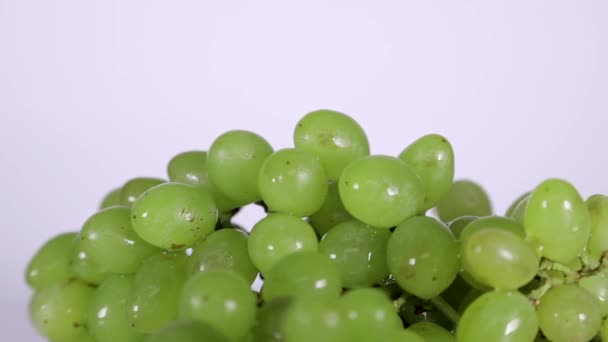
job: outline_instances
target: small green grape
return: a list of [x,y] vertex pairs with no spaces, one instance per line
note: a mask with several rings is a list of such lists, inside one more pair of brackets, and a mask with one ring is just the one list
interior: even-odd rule
[[434,323],[430,322],[420,322],[412,325],[407,329],[417,334],[421,337],[426,341],[441,342],[455,342],[456,340],[455,336],[451,333],[442,327]]
[[402,322],[389,298],[381,290],[370,288],[362,288],[349,291],[340,298],[340,303],[345,311],[345,326],[356,339],[362,341],[384,341],[388,340],[392,331],[402,328]]
[[578,283],[581,287],[589,291],[598,301],[600,305],[601,313],[602,318],[608,316],[608,274],[605,272],[601,272],[594,275],[586,277],[580,279]]
[[400,330],[395,330],[392,335],[390,341],[393,342],[424,342],[428,341],[426,340],[417,333],[409,329],[398,329]]
[[40,290],[58,282],[66,280],[70,277],[70,252],[73,241],[78,233],[70,232],[57,235],[45,242],[36,252],[29,262],[26,268],[25,276],[27,284],[34,290]]
[[145,342],[200,342],[204,341],[221,342],[228,342],[228,339],[207,324],[201,322],[189,320],[180,320],[172,322],[148,337],[146,338]]
[[459,240],[462,232],[468,224],[478,219],[480,217],[472,216],[462,216],[460,217],[455,219],[448,224],[449,229],[457,240]]
[[69,262],[70,272],[71,276],[91,284],[99,285],[105,278],[109,276],[110,272],[93,261],[87,252],[83,247],[83,239],[79,233],[72,242],[72,245],[70,249]]
[[589,212],[591,223],[590,237],[587,243],[587,248],[590,255],[597,260],[599,260],[603,252],[608,251],[608,196],[600,195],[593,195],[587,199],[586,204]]
[[287,297],[279,297],[272,300],[265,302],[257,314],[256,320],[252,332],[252,342],[277,342],[284,341],[283,322],[285,315],[293,300]]
[[345,209],[339,196],[338,182],[330,182],[328,185],[328,192],[322,207],[309,217],[309,222],[313,227],[319,237],[323,236],[332,228],[336,225],[342,222],[348,221],[353,219],[351,215]]
[[156,178],[137,177],[139,178],[134,178],[126,182],[121,189],[120,198],[120,205],[129,206],[147,190],[153,187],[165,182],[165,180]]
[[478,184],[472,181],[466,180],[458,180],[453,182],[447,194],[441,198],[436,208],[439,218],[445,222],[449,222],[461,216],[487,216],[492,214],[492,206],[488,195],[484,189]]
[[121,204],[121,200],[120,200],[122,188],[116,188],[107,193],[103,198],[100,204],[99,209],[104,209],[113,206],[119,205]]
[[204,151],[186,151],[188,152],[183,152],[176,155],[170,160],[167,166],[167,172],[169,181],[195,185],[209,185],[207,166],[207,153]]
[[520,203],[530,195],[530,192],[528,191],[521,195],[513,201],[509,207],[508,208],[504,216],[506,217],[510,217],[512,218],[515,211],[515,210]]
[[302,298],[294,302],[287,311],[283,320],[283,328],[285,337],[285,341],[294,342],[327,341],[350,341],[350,333],[345,322],[345,316],[344,309],[341,307],[337,298],[313,298]]

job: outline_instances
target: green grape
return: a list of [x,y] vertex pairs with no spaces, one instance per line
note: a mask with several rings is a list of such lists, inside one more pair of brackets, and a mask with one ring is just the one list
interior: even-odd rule
[[114,275],[107,278],[97,289],[93,295],[88,310],[88,322],[87,326],[91,335],[93,335],[98,342],[138,342],[143,341],[144,335],[134,330],[129,323],[127,313],[127,297],[130,292],[134,276]]
[[604,320],[601,327],[600,336],[601,337],[600,341],[608,341],[608,319]]
[[[428,341],[426,340],[417,333],[408,329],[402,329],[398,330],[395,330],[392,334],[391,338],[390,339],[391,342],[426,342]],[[374,340],[369,340],[372,341]]]
[[319,251],[330,258],[340,271],[343,287],[348,288],[365,287],[379,283],[389,275],[386,257],[386,247],[390,234],[389,230],[370,227],[356,220],[339,223],[324,236],[319,245]]
[[474,220],[463,229],[460,235],[460,240],[462,244],[465,244],[468,238],[480,230],[491,229],[497,229],[510,232],[522,238],[526,238],[524,228],[521,224],[510,218],[497,216],[486,216]]
[[459,217],[468,215],[473,216],[487,216],[492,214],[492,206],[488,195],[480,185],[472,181],[466,180],[458,180],[453,182],[451,187],[447,194],[441,198],[436,208],[439,218],[445,222],[449,222]]
[[127,300],[128,315],[129,321],[136,331],[147,334],[153,333],[169,322],[177,318],[179,305],[179,298],[183,285],[186,280],[186,255],[179,253],[160,253],[144,261],[134,276],[132,287]]
[[470,284],[461,277],[460,273],[445,291],[441,293],[441,297],[449,303],[453,308],[458,308],[464,298],[463,294],[468,293],[472,288]]
[[[461,272],[460,270],[459,276],[472,287],[481,291],[484,292],[491,290],[492,289],[488,286],[479,281],[475,278],[467,271],[464,269],[464,265],[462,265]],[[463,261],[461,256],[461,264],[465,263]]]
[[358,123],[352,118],[342,113],[331,110],[318,110],[306,114],[296,125],[293,136],[294,144],[296,148],[306,151],[320,159],[330,179],[337,180],[345,167],[352,161],[360,157],[369,155],[369,143],[366,134]]
[[186,151],[188,152],[183,152],[176,155],[170,160],[167,166],[167,172],[169,181],[195,185],[209,185],[207,166],[207,153],[204,151]]
[[452,342],[457,340],[454,335],[442,327],[438,325],[431,322],[420,322],[412,325],[407,329],[417,334],[421,337],[426,341],[441,342]]
[[342,286],[339,271],[329,258],[317,252],[307,251],[301,251],[292,254],[282,259],[265,275],[264,284],[262,290],[262,296],[264,300],[271,300],[274,298],[287,296],[296,297],[310,297],[317,296],[327,298],[338,297],[342,290]]
[[287,297],[281,297],[265,302],[257,314],[256,320],[252,332],[252,342],[277,342],[284,341],[283,324],[284,317],[292,302],[292,299]]
[[456,330],[456,341],[471,342],[502,341],[533,341],[538,331],[538,322],[534,306],[526,297],[518,292],[512,292],[497,290],[482,295],[469,305],[464,312]]
[[161,179],[155,178],[150,178],[141,177],[137,178],[134,178],[126,182],[121,189],[120,198],[120,205],[126,206],[130,206],[134,202],[147,190],[153,187],[165,182],[166,181]]
[[328,192],[322,207],[309,217],[309,221],[317,233],[317,235],[321,237],[327,233],[331,228],[338,224],[352,219],[352,217],[346,210],[343,205],[339,195],[338,182],[330,182],[328,185]]
[[527,195],[529,196],[524,197],[517,205],[514,209],[510,216],[513,219],[517,222],[523,225],[525,216],[526,209],[528,202],[530,198],[530,194]]
[[402,322],[389,298],[380,289],[366,288],[349,291],[341,297],[340,302],[345,311],[345,326],[355,338],[354,341],[384,341],[388,340],[391,331],[402,328]]
[[93,261],[87,252],[83,247],[83,240],[78,233],[72,242],[72,245],[70,249],[69,262],[70,272],[71,276],[92,284],[99,285],[110,273],[110,272]]
[[478,281],[485,285],[495,288],[509,290],[515,290],[531,281],[536,275],[540,261],[534,249],[523,239],[512,232],[494,228],[481,229],[471,235],[461,245],[461,253],[463,269],[470,274]]
[[209,178],[214,185],[231,200],[240,206],[259,201],[262,197],[258,188],[258,175],[265,160],[273,151],[271,145],[262,137],[252,132],[240,130],[233,130],[220,135],[212,144],[208,152],[207,163]]
[[70,276],[70,252],[73,241],[78,234],[73,232],[68,232],[57,235],[47,241],[37,250],[35,254],[30,260],[26,268],[25,277],[27,283],[33,290],[40,290],[58,282],[68,279]]
[[483,295],[486,291],[483,291],[473,287],[467,292],[462,292],[466,294],[463,296],[461,301],[457,308],[458,313],[462,314],[470,304],[474,302],[479,296]]
[[597,260],[599,260],[603,252],[608,251],[608,196],[600,195],[593,195],[587,199],[586,204],[589,212],[591,224],[590,235],[589,239],[587,243],[587,248],[590,255]]
[[246,234],[236,229],[222,229],[214,232],[198,242],[194,245],[192,254],[188,259],[188,269],[192,274],[209,270],[227,270],[232,271],[244,278],[248,284],[252,284],[258,272],[250,259],[248,252],[248,239]]
[[91,216],[85,223],[80,234],[82,250],[91,258],[91,260],[102,268],[110,272],[127,274],[134,273],[137,269],[142,260],[150,256],[158,251],[158,249],[142,240],[134,231],[130,220],[131,208],[119,206],[114,206],[100,211]]
[[134,231],[146,242],[166,250],[179,250],[193,245],[197,240],[214,231],[218,216],[218,211],[211,195],[204,189],[189,185],[178,183],[164,183],[148,190],[132,204],[131,219]]
[[228,342],[229,340],[207,324],[196,321],[187,321],[179,320],[173,322],[146,338],[145,342],[201,342],[205,341],[214,342]]
[[59,341],[66,340],[75,339],[82,335],[86,334],[87,310],[92,296],[95,291],[94,286],[81,281],[72,279],[64,282],[56,283],[35,293],[32,298],[29,306],[30,316],[36,329],[44,336],[51,340],[55,340]]
[[601,312],[601,316],[604,317],[608,316],[608,276],[605,272],[601,272],[591,276],[585,277],[580,279],[578,283],[581,287],[589,291],[596,298],[600,305]]
[[251,260],[260,272],[265,275],[272,269],[274,265],[285,257],[298,251],[318,251],[318,241],[313,228],[305,221],[297,217],[279,213],[271,213],[254,225],[248,241],[248,249]]
[[506,217],[510,217],[512,218],[516,208],[522,201],[529,197],[530,193],[529,191],[521,195],[516,199],[511,204],[508,208],[504,216]]
[[185,319],[194,319],[208,324],[219,332],[233,341],[239,341],[247,335],[253,325],[256,312],[256,298],[249,285],[242,277],[230,271],[220,270],[210,270],[195,274],[185,284],[182,291],[179,304],[180,318]]
[[543,182],[532,191],[526,208],[524,222],[526,234],[537,241],[541,247],[541,252],[544,257],[562,263],[569,263],[582,252],[589,238],[591,223],[588,210],[583,200],[575,188],[565,181],[558,179],[550,179]]
[[452,184],[454,176],[454,152],[450,143],[445,137],[437,134],[429,134],[418,139],[408,146],[399,154],[399,158],[408,164],[418,175],[426,193],[423,205],[421,209],[426,210],[435,206],[439,201],[443,197],[447,194]]
[[478,219],[480,217],[472,216],[462,216],[460,217],[455,219],[448,224],[448,227],[456,239],[459,240],[460,238],[461,233],[465,228],[468,224]]
[[371,226],[382,228],[390,228],[417,214],[421,211],[425,194],[423,186],[414,171],[404,162],[396,158],[382,155],[374,155],[355,160],[345,168],[339,181],[339,193],[345,208],[355,218]]
[[537,310],[540,327],[543,333],[549,340],[557,342],[566,341],[589,341],[599,332],[601,325],[601,310],[600,305],[596,298],[586,290],[579,286],[574,284],[559,285],[552,288],[541,297]]
[[107,193],[101,201],[99,209],[104,209],[109,207],[114,206],[120,205],[120,200],[122,188],[116,188]]
[[321,208],[327,195],[328,189],[326,174],[320,161],[314,156],[302,150],[288,148],[280,150],[270,155],[264,162],[258,178],[259,189],[263,200],[271,212],[282,212],[296,216],[302,217],[311,215]]
[[429,299],[438,295],[446,289],[456,277],[460,268],[460,262],[458,256],[458,244],[446,226],[433,218],[417,216],[407,219],[397,227],[389,239],[387,247],[387,259],[389,269],[401,287],[406,291],[424,299]]
[[283,321],[283,328],[285,341],[294,342],[329,341],[349,341],[350,334],[345,323],[345,316],[344,311],[337,298],[316,298],[301,298],[293,302],[285,314]]

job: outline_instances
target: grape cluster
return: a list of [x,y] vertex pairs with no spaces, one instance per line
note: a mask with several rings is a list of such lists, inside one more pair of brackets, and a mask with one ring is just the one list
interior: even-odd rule
[[[332,110],[319,110],[306,115],[294,126],[294,147],[275,151],[264,138],[250,131],[232,130],[217,137],[208,150],[179,153],[168,162],[168,179],[134,178],[104,197],[100,210],[88,218],[79,232],[62,233],[47,241],[32,258],[26,270],[26,281],[34,291],[30,304],[31,321],[40,334],[54,342],[161,342],[224,341],[248,342],[433,341],[586,341],[602,338],[608,342],[608,274],[608,197],[594,194],[585,201],[571,184],[561,179],[548,179],[518,198],[504,216],[494,215],[488,195],[477,182],[454,179],[454,154],[450,142],[442,135],[428,134],[411,143],[397,156],[371,155],[366,133],[353,118]],[[261,205],[267,214],[248,232],[232,222],[232,217],[245,205]],[[258,274],[264,279],[260,293],[251,289]]]

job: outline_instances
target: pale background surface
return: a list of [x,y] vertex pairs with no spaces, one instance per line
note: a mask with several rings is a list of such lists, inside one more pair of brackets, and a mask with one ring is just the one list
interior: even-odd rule
[[434,132],[448,136],[456,150],[457,176],[474,178],[487,187],[501,213],[511,200],[549,175],[570,179],[585,196],[597,192],[608,193],[606,135],[608,127],[608,2],[604,1],[289,1],[61,1],[0,0],[0,193],[4,246],[1,259],[4,274],[0,291],[2,335],[16,341],[38,341],[25,316],[29,292],[21,279],[25,263],[44,240],[63,230],[78,229],[106,191],[133,176],[164,176],[167,159],[185,149],[206,149],[215,136],[228,129],[245,128],[262,134],[276,147],[290,146],[292,129],[299,117],[316,108],[340,109],[356,118],[368,133],[374,153],[398,154],[405,145],[424,134]]

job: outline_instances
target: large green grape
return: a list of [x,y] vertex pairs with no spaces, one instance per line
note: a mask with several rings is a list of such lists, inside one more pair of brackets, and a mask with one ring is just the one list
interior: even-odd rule
[[588,210],[583,200],[575,188],[568,182],[558,179],[548,179],[536,187],[531,194],[525,211],[524,224],[526,234],[540,243],[542,255],[557,262],[569,263],[579,255],[587,243],[590,234],[591,224]]
[[239,275],[230,271],[222,270],[211,270],[195,274],[185,283],[180,299],[180,319],[194,319],[208,324],[219,332],[233,341],[239,341],[247,335],[254,323],[256,311],[256,297],[250,289],[250,285]]
[[285,315],[293,300],[288,297],[279,297],[269,301],[266,301],[257,313],[256,320],[252,332],[252,342],[277,342],[284,341],[283,322]]
[[209,184],[207,168],[207,153],[204,151],[186,151],[188,152],[183,152],[176,155],[170,160],[167,166],[167,172],[170,182],[177,182],[195,185],[205,185]]
[[27,284],[34,290],[40,290],[58,282],[68,279],[70,276],[70,252],[73,241],[78,234],[73,232],[68,232],[57,235],[47,241],[37,250],[35,254],[30,260],[26,268],[25,276]]
[[248,249],[250,258],[253,263],[260,271],[264,275],[270,271],[275,264],[285,257],[298,251],[317,251],[318,247],[318,240],[313,228],[305,221],[297,217],[280,213],[271,213],[254,225],[248,241]]
[[591,223],[590,236],[587,244],[587,248],[590,255],[596,259],[600,259],[601,255],[606,251],[608,251],[608,196],[600,195],[593,195],[587,199],[586,203],[589,212]]
[[104,209],[113,206],[120,205],[121,203],[121,198],[120,200],[122,188],[116,188],[107,193],[103,198],[100,204],[99,209]]
[[91,216],[85,223],[80,234],[82,250],[90,257],[92,261],[110,272],[127,274],[134,273],[137,269],[142,260],[154,254],[158,249],[142,240],[134,231],[130,219],[131,211],[129,207],[115,206],[100,211]]
[[146,242],[166,250],[177,250],[191,246],[200,238],[210,233],[214,230],[218,217],[218,211],[210,193],[202,188],[180,183],[164,183],[148,190],[132,204],[131,219],[134,231]]
[[464,342],[509,341],[533,341],[538,331],[538,322],[534,306],[522,293],[497,290],[482,295],[473,301],[465,310],[458,325],[456,332],[456,340]]
[[385,293],[378,289],[368,288],[355,289],[357,290],[348,291],[345,295],[341,297],[340,302],[345,311],[345,326],[353,337],[353,341],[387,341],[390,337],[392,331],[402,328],[402,322],[396,311],[394,306]]
[[125,183],[121,189],[120,196],[120,205],[129,206],[147,190],[153,187],[165,182],[165,180],[157,178],[141,177],[131,179]]
[[345,209],[339,196],[338,182],[330,182],[328,185],[328,192],[322,207],[309,217],[309,222],[313,227],[317,233],[317,235],[321,237],[327,233],[332,228],[336,225],[342,222],[347,221],[352,219],[352,217]]
[[130,293],[127,299],[127,304],[129,321],[137,331],[148,334],[155,332],[169,322],[177,318],[179,305],[179,298],[183,285],[186,280],[186,256],[181,253],[168,253],[162,252],[145,260],[135,274]]
[[295,148],[306,151],[320,159],[330,179],[337,180],[345,167],[353,160],[357,158],[369,155],[369,145],[368,140],[363,130],[355,120],[345,114],[331,110],[318,110],[307,114],[298,122],[295,128],[293,137]]
[[595,297],[586,290],[575,284],[569,284],[567,285],[559,285],[552,288],[540,298],[540,302],[537,308],[538,318],[542,332],[549,340],[557,342],[576,341],[588,341],[599,332],[601,325],[601,311],[599,303]]
[[454,153],[451,145],[445,137],[437,134],[429,134],[418,139],[408,146],[399,154],[399,158],[405,162],[414,169],[425,189],[426,194],[423,205],[421,209],[425,210],[434,207],[442,197],[446,195],[450,188],[454,177]]
[[460,262],[458,256],[458,243],[445,225],[431,217],[411,217],[399,225],[389,239],[387,247],[387,257],[389,270],[403,289],[421,298],[429,299],[438,295],[450,285],[460,270]]
[[598,301],[600,305],[601,312],[601,316],[604,317],[608,316],[608,274],[604,271],[593,275],[586,277],[581,278],[578,283],[581,287],[589,291]]
[[339,223],[324,236],[319,245],[320,252],[326,255],[333,261],[340,271],[343,287],[350,288],[370,286],[379,283],[389,275],[386,257],[386,247],[391,232],[385,229],[370,227],[356,220]]
[[453,182],[448,193],[443,196],[437,205],[437,212],[440,219],[445,222],[449,222],[461,216],[487,216],[492,214],[492,206],[488,195],[480,185],[470,180],[458,180]]
[[248,242],[247,235],[241,231],[236,229],[221,229],[214,232],[198,242],[194,245],[192,254],[188,259],[188,269],[191,273],[195,273],[210,270],[229,270],[234,272],[243,277],[249,284],[253,283],[258,271],[250,259],[247,246]]
[[285,337],[285,341],[294,342],[328,341],[342,342],[350,341],[350,333],[345,322],[345,313],[337,298],[331,298],[313,297],[311,298],[301,298],[295,301],[288,309],[283,320],[283,328]]
[[262,292],[262,297],[266,300],[270,300],[274,298],[287,296],[296,297],[312,297],[317,296],[327,298],[338,297],[342,290],[342,286],[339,272],[337,268],[328,257],[317,252],[305,251],[300,251],[287,256],[282,259],[270,270],[265,277]]
[[71,276],[89,283],[97,285],[101,283],[110,273],[110,272],[93,261],[83,247],[83,240],[78,233],[72,242],[72,246],[69,250],[69,264]]
[[382,155],[375,155],[358,159],[349,164],[344,170],[339,181],[339,194],[346,210],[355,218],[371,226],[382,228],[389,228],[397,225],[406,219],[419,213],[423,208],[423,202],[425,194],[424,188],[415,172],[404,162],[396,158]]
[[271,212],[281,212],[301,217],[311,215],[321,208],[327,195],[328,187],[326,173],[320,161],[313,155],[303,150],[288,148],[277,151],[270,155],[264,162],[258,178],[259,190],[263,200]]
[[233,130],[220,135],[210,146],[207,157],[207,165],[209,177],[214,186],[229,198],[240,206],[259,201],[261,197],[258,185],[258,178],[262,165],[267,157],[273,152],[271,145],[262,137],[253,132],[241,130]]
[[187,320],[178,320],[171,323],[146,338],[145,342],[224,342],[228,342],[229,340],[207,324],[197,321]]
[[454,335],[442,327],[434,323],[430,322],[421,322],[411,325],[407,330],[414,332],[420,336],[426,341],[439,342],[453,342],[457,340]]
[[87,334],[86,328],[87,320],[87,312],[91,298],[96,289],[90,284],[77,280],[72,279],[64,282],[56,283],[37,292],[33,296],[29,305],[30,315],[35,327],[41,334],[49,339],[58,341],[77,340],[81,336]]
[[478,281],[485,285],[495,288],[509,290],[516,290],[531,281],[536,275],[540,261],[535,251],[524,239],[509,231],[493,228],[478,230],[461,243],[461,254],[464,270],[470,274]]
[[129,294],[132,286],[133,276],[129,275],[113,275],[104,280],[93,295],[88,310],[88,329],[97,342],[138,342],[143,341],[144,335],[136,331],[129,323],[127,313],[127,297]]

